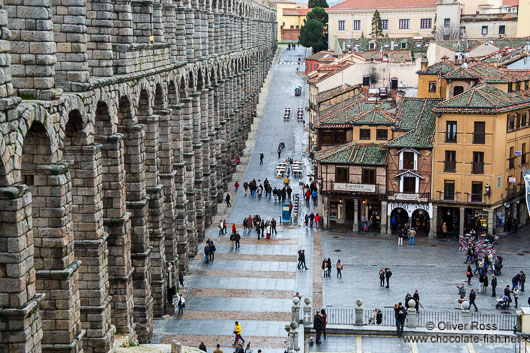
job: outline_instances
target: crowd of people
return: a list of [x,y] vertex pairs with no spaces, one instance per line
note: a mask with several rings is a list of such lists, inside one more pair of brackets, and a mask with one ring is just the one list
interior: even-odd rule
[[243,230],[244,234],[251,234],[253,227],[256,232],[259,240],[260,239],[265,237],[270,240],[271,235],[277,235],[277,228],[276,230],[277,223],[275,219],[267,220],[262,219],[260,215],[250,215],[243,219]]
[[320,226],[321,218],[317,212],[316,215],[312,212],[309,214],[306,213],[304,217],[304,225],[307,226],[313,227],[314,224],[318,229]]
[[[332,265],[331,258],[324,258],[322,262],[322,266],[321,267],[323,272],[323,276],[326,277],[331,277]],[[342,275],[343,265],[340,259],[338,259],[336,264],[337,278],[342,278]]]

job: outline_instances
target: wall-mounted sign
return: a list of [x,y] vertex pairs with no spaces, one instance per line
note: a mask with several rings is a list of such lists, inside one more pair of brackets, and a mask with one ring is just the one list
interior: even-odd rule
[[375,192],[375,185],[373,184],[362,184],[340,183],[334,183],[334,187],[333,187],[335,191],[357,192]]
[[508,180],[508,182],[512,183],[516,183],[516,177],[509,177]]
[[431,203],[418,203],[398,202],[388,202],[388,215],[391,215],[392,211],[399,208],[404,209],[407,213],[409,217],[411,217],[415,210],[422,210],[428,213],[430,218],[434,217],[433,216],[433,208]]
[[516,156],[522,156],[522,151],[515,151],[514,154]]

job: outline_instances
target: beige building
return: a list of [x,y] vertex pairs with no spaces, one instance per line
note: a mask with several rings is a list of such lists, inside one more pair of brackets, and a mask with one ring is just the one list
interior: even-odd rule
[[530,16],[530,0],[519,0],[518,11],[518,16],[519,14],[517,25],[517,37],[525,37],[530,36],[530,26],[527,20]]
[[340,39],[352,39],[365,37],[369,37],[372,30],[371,26],[372,18],[376,8],[380,12],[382,23],[383,35],[392,38],[428,37],[432,36],[433,27],[435,22],[437,0],[367,0],[363,1],[353,0],[347,0],[337,5],[333,6],[326,10],[329,16],[328,29],[328,43],[330,50],[335,50],[336,41]]
[[277,38],[278,42],[291,41],[298,41],[298,37],[300,32],[300,28],[304,23],[307,13],[310,9],[307,8],[307,3],[285,0],[272,0],[276,8],[277,24],[278,27],[277,32]]

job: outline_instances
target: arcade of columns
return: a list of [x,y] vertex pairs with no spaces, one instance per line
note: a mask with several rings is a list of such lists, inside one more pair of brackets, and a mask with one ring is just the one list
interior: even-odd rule
[[148,343],[152,334],[152,319],[168,312],[167,289],[180,272],[185,272],[225,192],[255,115],[258,96],[276,49],[276,14],[266,0],[0,0],[0,287],[0,352],[113,352],[115,333],[137,338]]

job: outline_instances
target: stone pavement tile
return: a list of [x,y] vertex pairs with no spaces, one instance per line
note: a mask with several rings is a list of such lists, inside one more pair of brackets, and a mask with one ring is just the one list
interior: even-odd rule
[[[267,245],[265,240],[260,240],[261,243],[255,245],[246,243],[243,238],[240,243],[240,249],[236,250],[235,248],[232,248],[230,244],[220,244],[216,245],[216,255],[226,253],[248,255],[258,254],[261,255],[292,255],[296,256],[298,249],[298,245],[283,245],[271,244]],[[204,246],[199,246],[199,253],[194,257],[198,259],[197,255],[198,256],[204,256],[202,251],[203,251]]]
[[202,277],[247,277],[270,278],[275,278],[296,279],[296,272],[269,271],[262,271],[240,270],[219,270],[210,269],[206,270],[201,270],[196,274]]
[[216,259],[229,260],[237,260],[260,261],[264,261],[287,262],[297,262],[297,255],[260,255],[258,254],[254,255],[250,254],[228,253],[224,254],[220,253],[216,253],[215,256]]
[[[262,239],[258,240],[257,238],[243,238],[244,244],[250,244],[257,245],[255,244],[266,245],[298,245],[298,238],[282,238]],[[231,242],[229,238],[218,238],[217,243],[226,244],[230,244]]]
[[224,297],[229,298],[233,297],[246,298],[271,298],[288,299],[293,297],[293,292],[284,290],[249,290],[227,289],[199,288],[193,288],[188,295],[192,297],[196,296],[203,297]]
[[[231,336],[234,330],[234,320],[218,320],[186,319],[168,320],[162,329],[162,334],[170,334],[174,333],[192,335],[199,333],[222,335]],[[244,320],[236,320],[241,324],[242,330],[242,335],[246,341],[246,336],[257,336],[288,337],[284,326],[289,322],[281,321],[266,321]]]
[[[233,335],[181,335],[183,334],[175,335],[167,335],[165,334],[161,336],[161,343],[170,344],[172,340],[176,340],[180,342],[184,345],[196,347],[203,341],[207,347],[214,347],[218,344],[229,347],[232,345],[234,339]],[[252,347],[267,348],[281,348],[285,349],[287,346],[287,338],[279,337],[249,336],[242,336],[248,342],[252,342]],[[225,351],[223,352],[228,353],[233,351]],[[268,351],[263,352],[268,353]]]
[[411,349],[410,345],[401,340],[396,337],[365,336],[362,336],[362,352],[379,353],[391,353],[395,352],[404,353],[410,353]]
[[269,291],[280,290],[289,290],[294,291],[296,282],[291,279],[275,278],[252,278],[230,277],[195,277],[192,281],[192,286],[199,288],[225,289],[256,290],[265,290]]
[[[473,347],[476,353],[506,353],[517,352],[517,345],[514,343],[473,343]],[[525,352],[524,347],[521,352]]]
[[261,297],[247,298],[232,297],[228,298],[224,297],[195,297],[187,299],[185,310],[210,311],[234,311],[257,312],[284,312],[291,313],[292,299],[288,298],[283,299],[279,298],[265,298]]
[[272,321],[284,321],[289,322],[291,319],[291,312],[254,312],[232,311],[210,311],[188,310],[184,310],[183,314],[176,319],[180,320],[185,319],[210,320],[249,320]]
[[265,261],[251,261],[229,260],[223,260],[217,259],[216,255],[215,261],[206,266],[202,266],[204,261],[195,260],[191,265],[192,268],[196,267],[202,271],[206,269],[215,270],[220,270],[228,268],[235,268],[247,271],[271,271],[292,272],[296,272],[297,268],[297,264],[294,262],[287,262]]

